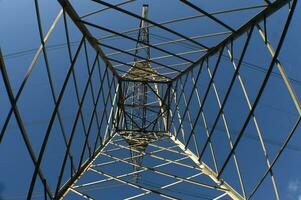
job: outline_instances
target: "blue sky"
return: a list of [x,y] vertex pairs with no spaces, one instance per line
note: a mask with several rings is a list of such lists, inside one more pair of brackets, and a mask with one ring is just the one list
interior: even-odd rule
[[[33,0],[0,0],[0,44],[11,83],[15,94],[20,86],[21,82],[34,55],[35,49],[40,45],[39,36]],[[275,66],[273,75],[268,83],[264,94],[255,113],[261,125],[271,159],[275,156],[297,116],[297,112],[284,84],[280,78]],[[3,199],[24,199],[28,189],[28,184],[32,175],[33,165],[27,152],[15,119],[13,117],[9,124],[6,136],[0,146],[0,193]],[[27,130],[35,151],[37,155],[54,105],[52,100],[43,58],[40,56],[21,98],[18,105]],[[276,166],[274,171],[282,199],[296,199],[301,200],[301,177],[299,171],[301,167],[300,152],[301,154],[300,127],[294,136]],[[299,1],[294,16],[279,58],[292,82],[298,97],[301,97],[301,71],[299,67],[301,63],[301,41],[299,37],[301,30],[301,6]],[[252,102],[264,75],[264,71],[256,69],[256,65],[265,70],[270,58],[268,53],[260,39],[258,32],[255,32],[245,59],[246,63],[242,66],[240,73],[250,94]],[[249,125],[238,149],[241,154],[241,164],[250,188],[263,173],[265,169],[259,142],[255,132],[254,125]],[[69,64],[66,46],[55,48],[50,46],[66,42],[61,18],[47,44],[50,63],[53,72],[55,90],[57,95],[61,87]],[[197,14],[176,1],[140,1],[123,7],[139,14],[143,3],[150,3],[150,18],[159,22],[174,18]],[[235,89],[225,109],[230,119],[230,128],[235,139],[247,112],[245,101],[239,88],[238,82],[236,82]],[[43,165],[44,169],[48,170],[50,182],[55,183],[59,166],[54,164],[58,159],[62,159],[63,142],[56,122]],[[86,19],[118,31],[135,28],[139,25],[139,21],[108,11]],[[216,27],[212,21],[206,19],[168,27],[180,30],[184,34],[190,36],[209,33],[214,30],[223,31],[221,27]],[[73,86],[71,82],[67,87],[67,92],[63,99],[61,110],[67,130],[70,132],[77,106]],[[191,1],[209,12],[235,7],[239,7],[256,4],[262,4],[262,1],[239,2],[231,1],[224,3],[217,1]],[[59,11],[61,6],[55,1],[40,1],[44,35]],[[273,45],[277,44],[283,25],[287,6],[269,18],[269,37]],[[221,164],[225,154],[229,148],[225,143],[223,124],[220,119],[217,130],[217,136],[213,138],[218,145],[217,150]],[[222,96],[224,96],[226,87],[231,77],[232,68],[222,68],[218,73],[215,82]],[[10,106],[1,76],[0,81],[0,128],[3,124]],[[248,12],[238,17],[234,14],[220,17],[221,19],[237,28],[245,20],[255,15],[261,9]],[[79,83],[80,93],[82,93],[87,74],[82,54],[76,67]],[[211,93],[208,105],[205,110],[211,127],[217,111],[215,95]],[[81,15],[102,7],[101,6],[83,1],[72,1]],[[103,43],[115,45],[119,48],[126,49],[133,48],[136,43],[117,39]],[[191,44],[189,48],[180,46],[166,46],[168,50],[178,52],[198,49]],[[268,199],[271,189],[270,184],[259,191],[259,195],[256,199]],[[75,42],[80,40],[80,33],[70,22],[71,40]],[[90,31],[99,38],[109,34],[89,27]],[[84,136],[79,134],[75,141],[74,153],[80,150],[75,144],[79,145]],[[208,75],[203,74],[199,88],[202,94],[202,88],[208,80]],[[223,39],[221,37],[214,40],[200,40],[210,46]],[[231,172],[226,172],[229,182],[235,182]],[[151,34],[158,35],[162,33],[157,29],[151,29]],[[227,59],[222,59],[223,66],[231,67]],[[162,55],[158,51],[152,50],[152,56],[156,57]],[[157,37],[151,37],[151,43],[161,42]],[[201,54],[186,56],[190,59],[197,59]],[[165,37],[170,39],[178,38],[173,35],[165,33]],[[39,182],[34,192],[41,192],[41,186]],[[85,108],[88,114],[92,105],[87,104]],[[171,59],[165,62],[171,64],[179,61]],[[127,61],[132,61],[126,56],[119,56]],[[76,43],[72,48],[73,55],[77,47]],[[107,54],[113,51],[103,48]],[[200,123],[198,130],[204,130]],[[92,79],[97,84],[97,77]],[[120,1],[110,1],[110,3],[117,3]],[[93,62],[91,55],[89,63]],[[192,111],[195,116],[197,111]]]

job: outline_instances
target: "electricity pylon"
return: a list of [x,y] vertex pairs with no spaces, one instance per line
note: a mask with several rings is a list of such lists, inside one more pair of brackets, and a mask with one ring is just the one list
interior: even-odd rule
[[[27,199],[39,198],[50,199],[133,199],[140,198],[157,199],[161,197],[169,199],[241,199],[262,198],[281,199],[281,185],[277,175],[279,159],[296,131],[301,120],[301,106],[291,78],[286,74],[284,65],[280,60],[281,49],[290,26],[297,5],[297,0],[286,0],[264,1],[263,5],[253,5],[208,13],[198,5],[185,0],[180,1],[183,8],[192,10],[200,15],[176,18],[159,22],[150,19],[148,5],[143,5],[141,16],[122,7],[134,1],[127,1],[115,5],[99,0],[93,0],[94,5],[100,5],[106,7],[84,15],[78,3],[65,0],[57,0],[62,8],[45,35],[39,2],[35,0],[35,9],[38,26],[40,44],[29,67],[16,92],[10,79],[11,73],[5,62],[5,58],[0,51],[1,83],[5,89],[6,109],[1,122],[0,145],[14,148],[10,141],[12,134],[10,127],[15,125],[25,149],[10,158],[15,159],[29,155],[31,166],[16,166],[18,172],[30,174],[26,189]],[[281,98],[292,104],[297,120],[285,123],[289,127],[279,143],[276,153],[270,154],[267,126],[263,121],[269,118],[258,111],[263,94],[275,93],[275,88],[269,88],[268,82],[273,82],[273,76],[282,79]],[[49,88],[39,92],[37,96],[48,95],[52,104],[37,111],[36,105],[30,101],[23,105],[20,97],[30,92],[25,89],[36,66],[42,59],[45,72],[41,76],[45,75],[46,84]],[[121,32],[104,26],[96,20],[99,13],[111,11],[140,21],[139,27]],[[22,112],[22,106],[32,108],[33,113],[48,113],[44,128],[36,130],[39,134],[33,136]],[[51,46],[45,45],[57,28],[62,31],[60,35],[65,35],[64,53],[53,57],[50,52]],[[246,76],[243,65],[256,66],[247,62],[250,58],[266,67],[259,67],[262,73],[258,78],[254,75]],[[200,28],[205,31],[216,28],[212,33],[193,35],[188,31],[199,31],[200,27],[195,27],[192,21],[199,18],[209,20]],[[246,20],[240,24],[235,21],[221,19],[218,15],[250,11],[251,15],[238,16],[237,21]],[[68,59],[69,65],[65,73],[54,67],[52,60],[59,62],[57,58]],[[113,37],[123,38],[126,42],[106,43]],[[110,34],[99,38],[96,31],[106,32]],[[127,42],[131,42],[129,49],[118,47]],[[65,75],[61,82],[54,78],[59,75]],[[170,25],[184,22],[178,29]],[[152,42],[151,38],[165,40],[158,43]],[[158,36],[151,29],[158,29],[162,31]],[[64,108],[68,108],[71,116],[66,115]],[[278,13],[282,15],[281,23],[277,17]],[[137,33],[138,37],[132,37],[130,33]],[[254,139],[247,144],[244,139]],[[187,47],[193,51],[183,51]],[[55,159],[47,162],[55,154]],[[249,131],[255,135],[245,134]],[[171,34],[177,38],[169,38]],[[124,23],[122,19],[117,23]]]
[[[135,80],[134,82],[130,81],[121,82],[121,87],[118,99],[119,99],[118,103],[120,108],[120,116],[118,117],[117,128],[116,132],[124,138],[129,144],[134,171],[140,171],[144,153],[149,143],[156,141],[163,137],[164,133],[160,129],[160,122],[158,122],[158,118],[162,118],[161,108],[164,113],[164,106],[159,105],[163,102],[156,96],[159,96],[157,84],[147,83],[147,77],[156,80],[153,74],[156,73],[152,68],[149,61],[150,59],[149,36],[149,25],[145,20],[141,20],[138,33],[138,37],[135,50],[135,54],[133,66],[128,72],[122,76],[130,80]],[[148,13],[148,5],[143,5],[142,14],[142,18],[147,19]],[[139,173],[135,173],[134,175],[138,181]]]

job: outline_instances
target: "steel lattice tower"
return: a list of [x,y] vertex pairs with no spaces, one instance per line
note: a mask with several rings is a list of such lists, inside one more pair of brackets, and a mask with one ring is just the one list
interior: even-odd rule
[[[114,4],[109,1],[87,0],[79,2],[68,0],[51,1],[60,9],[51,24],[43,15],[47,7],[42,1],[33,0],[39,45],[34,54],[28,53],[32,58],[22,78],[18,80],[18,74],[10,66],[10,56],[23,56],[24,52],[20,52],[15,55],[0,54],[1,89],[0,155],[13,164],[1,171],[0,179],[11,192],[19,183],[24,186],[24,195],[20,199],[90,199],[241,199],[286,199],[283,177],[289,174],[289,164],[281,160],[286,149],[298,149],[291,144],[298,130],[301,117],[301,106],[298,95],[298,80],[291,77],[286,66],[286,56],[290,54],[289,35],[299,5],[297,0],[268,0],[236,4],[225,2],[223,7],[210,1],[206,6],[203,2],[180,0],[157,2],[148,1],[148,5],[132,0]],[[286,120],[275,116],[277,101],[283,101],[289,108],[291,114]],[[40,80],[45,87],[40,90],[31,80]],[[54,39],[63,40],[59,45]],[[166,14],[168,20],[162,20]],[[39,126],[31,129],[31,125]]]

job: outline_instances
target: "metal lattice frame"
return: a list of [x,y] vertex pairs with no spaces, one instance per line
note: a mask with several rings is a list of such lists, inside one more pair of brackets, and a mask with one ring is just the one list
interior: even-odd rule
[[[3,55],[0,54],[1,80],[5,86],[10,105],[7,115],[1,114],[1,118],[5,119],[1,125],[0,144],[4,144],[9,125],[14,118],[34,166],[30,183],[28,187],[27,199],[34,198],[36,188],[44,190],[43,199],[52,199],[73,198],[67,195],[73,194],[84,199],[97,199],[88,193],[96,186],[113,181],[141,191],[125,198],[132,199],[154,194],[169,199],[178,199],[185,198],[185,194],[172,188],[180,184],[193,188],[201,188],[203,193],[210,195],[198,198],[220,199],[230,197],[234,199],[252,199],[268,179],[273,187],[271,198],[280,199],[278,184],[273,170],[280,156],[298,127],[301,117],[301,106],[290,79],[285,72],[285,68],[279,60],[279,55],[296,6],[297,0],[283,0],[267,1],[262,5],[254,5],[247,7],[224,10],[211,13],[207,12],[200,7],[186,0],[179,0],[184,5],[199,14],[162,22],[157,22],[142,17],[122,7],[133,2],[132,0],[115,5],[99,0],[92,0],[93,4],[106,7],[81,16],[69,0],[57,0],[62,8],[45,35],[38,1],[34,0],[40,40],[40,45],[17,92],[13,92]],[[276,66],[297,111],[297,119],[278,150],[276,155],[271,157],[268,152],[264,134],[256,114],[257,107]],[[39,151],[35,150],[19,109],[18,102],[39,59],[43,59],[47,74],[53,105],[47,127],[39,146]],[[145,20],[148,24],[148,28],[157,28],[178,38],[154,44],[141,41],[129,35],[140,30],[132,29],[121,32],[90,21],[88,18],[106,10],[110,10],[130,16],[138,21]],[[245,135],[248,124],[253,124],[266,165],[264,173],[259,175],[260,179],[251,188],[246,189],[247,178],[240,164],[242,158],[239,154],[239,145]],[[62,17],[68,53],[69,65],[60,89],[55,89],[54,76],[48,54],[47,42]],[[267,50],[271,56],[265,60],[267,64],[259,86],[255,89],[255,95],[251,95],[240,67],[245,63],[249,48],[254,45]],[[60,132],[65,146],[62,161],[54,164],[59,166],[55,187],[49,185],[47,171],[43,170],[42,164],[54,130]],[[183,21],[188,22],[198,18],[206,18],[224,30],[204,35],[188,36],[167,26]],[[233,119],[227,107],[234,89],[240,91],[244,102],[239,106],[247,108],[239,130],[234,133],[229,124]],[[238,28],[234,28],[215,16],[221,14],[239,12],[253,9],[262,9],[257,14]],[[61,110],[64,98],[69,89],[68,84],[72,84],[75,92],[76,112],[69,132]],[[148,148],[141,152],[134,147],[141,141],[137,138],[137,143],[129,145],[124,139],[128,137],[127,132],[139,132],[144,131],[164,135],[148,141]],[[135,97],[135,91],[131,91],[138,83],[148,88],[148,98],[153,98],[156,105],[131,105],[126,99]],[[269,35],[269,21],[278,10],[286,11],[285,21],[280,28],[278,38],[271,41]],[[168,183],[158,183],[154,185],[149,182],[131,180],[134,175],[147,173],[168,178]],[[116,37],[143,45],[127,49],[108,44],[105,40]],[[136,125],[133,131],[133,109],[142,108],[149,112],[143,126]],[[192,51],[174,52],[163,46],[180,43],[195,47]],[[146,48],[163,53],[161,56],[146,58],[141,57],[134,52]],[[221,128],[225,137],[223,142],[227,148],[221,158],[216,137]],[[83,139],[80,153],[72,153],[72,148],[78,134],[82,134]],[[76,44],[76,50],[71,40],[74,34],[70,29],[71,23],[82,37]],[[77,66],[86,67],[87,77],[84,81],[78,81]],[[208,45],[202,42],[217,36],[225,36],[214,45]],[[222,82],[220,75],[227,66],[229,80]],[[153,66],[152,70],[137,65],[137,60],[148,63]],[[111,34],[100,38],[90,28]],[[147,161],[138,163],[132,158],[143,158]],[[125,55],[131,58],[128,62],[118,55]],[[189,176],[174,172],[185,170]],[[170,64],[163,61],[172,59],[177,62]],[[92,107],[88,112],[84,107],[87,103]],[[164,170],[164,166],[170,166],[173,172]],[[228,170],[236,181],[229,180]],[[114,51],[106,54],[102,48]],[[88,181],[90,176],[86,174],[92,174],[95,179]],[[120,174],[118,170],[123,166],[125,170]],[[192,59],[191,55],[196,55],[197,59]],[[259,45],[258,35],[261,40]],[[127,154],[131,150],[132,155]]]

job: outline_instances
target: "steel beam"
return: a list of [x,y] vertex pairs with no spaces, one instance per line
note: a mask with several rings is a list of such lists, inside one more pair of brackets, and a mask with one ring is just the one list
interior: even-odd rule
[[175,138],[175,136],[171,136],[171,140],[174,141],[175,145],[176,143],[180,149],[187,154],[194,163],[197,164],[197,165],[202,172],[210,178],[218,185],[223,189],[225,189],[227,194],[233,199],[236,200],[243,200],[244,198],[233,188],[226,182],[218,178],[218,174],[215,172],[208,166],[204,163],[200,161],[199,160],[197,156],[191,151],[190,150],[185,148],[185,146],[182,142]]
[[111,63],[107,58],[107,57],[99,46],[98,44],[98,40],[91,34],[87,28],[81,21],[79,16],[73,7],[69,0],[58,0],[58,1],[66,12],[67,12],[69,16],[88,41],[93,48],[94,48],[97,53],[102,59],[105,63],[107,67],[108,66],[114,75],[119,78],[119,75],[113,67]]
[[284,6],[290,2],[292,1],[290,0],[275,0],[274,2],[269,5],[263,10],[246,23],[239,28],[216,46],[208,50],[208,51],[204,56],[200,57],[197,61],[190,65],[190,66],[174,79],[175,80],[179,78],[181,76],[189,72],[195,67],[199,65],[206,57],[209,57],[216,53],[223,47],[230,43],[234,40],[242,35],[251,28],[251,27],[260,22],[265,18],[271,15]]

